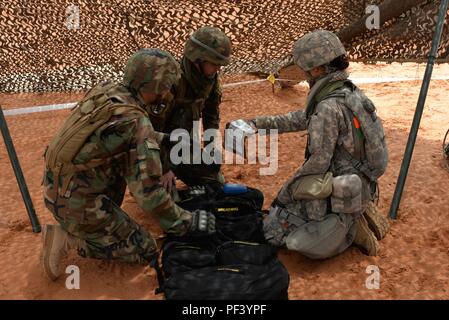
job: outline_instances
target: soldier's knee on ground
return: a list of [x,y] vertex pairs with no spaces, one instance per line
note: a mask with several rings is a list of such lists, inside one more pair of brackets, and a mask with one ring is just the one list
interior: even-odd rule
[[144,265],[148,263],[157,251],[157,242],[148,234],[137,229],[130,232],[130,234],[126,237],[121,238],[113,237],[107,235],[99,238],[88,240],[86,242],[86,247],[82,250],[80,250],[80,255],[85,257],[108,260],[114,260],[129,263],[143,264]]
[[276,247],[280,247],[285,245],[285,239],[287,232],[286,228],[281,222],[278,217],[276,217],[272,212],[264,219],[263,224],[264,235],[267,242]]
[[146,258],[152,255],[157,250],[157,246],[156,242],[146,230],[131,218],[119,207],[115,203],[111,202],[108,210],[105,214],[108,219],[102,220],[104,224],[92,226],[88,225],[85,226],[81,225],[77,228],[85,241],[85,245],[78,252],[81,256],[91,258],[111,260],[111,259],[131,263],[147,264]]
[[353,241],[355,234],[353,227],[353,219],[350,215],[340,214],[329,214],[321,221],[310,221],[292,231],[286,238],[286,245],[288,249],[296,251],[311,259],[324,259],[332,257],[339,254],[348,248]]

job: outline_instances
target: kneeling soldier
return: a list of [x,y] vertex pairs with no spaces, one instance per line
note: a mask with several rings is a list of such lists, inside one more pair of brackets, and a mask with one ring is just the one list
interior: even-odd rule
[[60,262],[69,249],[77,249],[80,256],[101,259],[112,259],[133,263],[147,264],[154,256],[157,248],[155,240],[120,208],[127,186],[139,205],[144,211],[157,217],[163,230],[168,233],[183,234],[189,231],[214,232],[215,222],[213,215],[203,211],[188,212],[177,206],[159,182],[162,172],[159,146],[166,135],[155,131],[149,119],[147,110],[161,101],[179,79],[180,71],[178,64],[170,54],[158,49],[143,49],[133,55],[125,66],[123,83],[104,82],[92,88],[73,110],[48,147],[45,154],[44,197],[46,206],[52,213],[59,224],[44,226],[42,261],[45,272],[51,280],[56,280],[61,273]]

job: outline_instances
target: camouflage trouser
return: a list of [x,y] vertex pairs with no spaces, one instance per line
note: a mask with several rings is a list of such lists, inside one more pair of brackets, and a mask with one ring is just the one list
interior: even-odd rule
[[[65,198],[57,195],[55,203],[46,199],[46,206],[53,214],[56,219],[65,230],[72,235],[83,240],[78,252],[81,256],[100,259],[111,259],[131,263],[147,264],[156,252],[157,248],[155,240],[138,224],[134,221],[113,201],[104,195],[93,196],[87,195],[83,196],[72,191],[71,198]],[[120,203],[123,196],[118,193],[116,198]]]
[[270,213],[264,222],[264,231],[266,239],[275,246],[281,246],[285,245],[288,249],[296,251],[312,259],[325,259],[336,255],[347,249],[353,242],[356,232],[354,223],[356,216],[352,214],[341,214],[327,213],[328,200],[310,200],[308,201],[300,201],[292,205],[287,207],[288,212],[296,215],[295,224],[294,224]]

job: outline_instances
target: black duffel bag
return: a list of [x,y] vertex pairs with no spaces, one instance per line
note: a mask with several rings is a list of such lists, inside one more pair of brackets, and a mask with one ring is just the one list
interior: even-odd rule
[[169,235],[162,246],[162,269],[156,259],[152,266],[156,268],[160,287],[156,292],[163,292],[166,299],[185,299],[194,300],[210,299],[214,300],[257,299],[275,300],[288,298],[289,274],[277,257],[277,249],[266,243],[263,233],[262,211],[263,201],[263,194],[259,190],[245,187],[235,192],[236,188],[230,190],[225,188],[217,192],[205,187],[199,187],[180,192],[181,201],[176,202],[180,207],[190,210],[202,209],[212,212],[216,217],[216,225],[217,233],[213,235],[206,235],[199,233],[190,233],[184,236]]
[[180,193],[181,201],[177,203],[182,208],[192,211],[198,209],[206,210],[213,213],[216,217],[216,222],[217,236],[223,241],[236,240],[258,242],[265,242],[263,231],[263,217],[262,208],[264,200],[263,193],[257,189],[246,187],[246,191],[237,194],[227,193],[226,188],[217,191],[205,187],[201,188],[194,188]]
[[166,299],[188,300],[253,300],[257,299],[270,300],[283,300],[288,299],[289,276],[287,270],[277,258],[276,249],[267,244],[262,244],[237,241],[229,241],[213,249],[212,241],[201,243],[195,238],[192,242],[169,242],[163,247],[162,263],[165,279],[159,291],[164,293]]

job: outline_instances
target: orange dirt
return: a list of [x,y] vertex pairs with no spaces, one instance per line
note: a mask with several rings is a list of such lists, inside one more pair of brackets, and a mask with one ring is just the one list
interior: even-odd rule
[[[399,214],[399,219],[393,222],[391,231],[381,243],[381,254],[377,257],[366,257],[353,247],[337,257],[323,261],[312,261],[294,252],[281,251],[280,258],[288,269],[291,277],[289,293],[291,299],[449,299],[449,209],[448,185],[449,173],[444,169],[441,151],[442,139],[448,127],[449,81],[432,81]],[[154,295],[156,280],[154,271],[146,267],[86,259],[72,254],[63,262],[67,265],[77,265],[81,271],[81,290],[66,290],[64,277],[55,282],[48,281],[42,274],[38,263],[41,249],[40,235],[32,233],[25,209],[2,139],[0,140],[0,299],[163,299]],[[387,214],[393,194],[420,88],[421,81],[361,85],[377,106],[379,115],[384,121],[390,152],[390,163],[387,171],[380,181],[381,192],[379,206],[382,213]],[[7,117],[9,127],[37,213],[42,224],[55,223],[52,215],[45,209],[42,197],[41,180],[43,168],[42,155],[45,147],[69,111],[65,110]],[[303,83],[282,91],[277,87],[273,95],[270,83],[262,83],[242,87],[225,89],[222,107],[222,128],[227,121],[238,118],[250,118],[257,115],[285,113],[303,107],[308,89]],[[302,164],[306,138],[303,132],[281,135],[279,143],[279,168],[277,176],[261,177],[258,173],[259,165],[224,165],[224,173],[229,182],[238,182],[260,188],[265,194],[265,208],[269,205],[283,183]],[[80,98],[82,93],[52,93],[48,94],[0,94],[0,102],[5,109],[53,103],[73,102]],[[353,65],[353,77],[422,76],[425,66],[403,65]],[[146,216],[127,194],[123,208],[155,236],[161,233],[154,220]],[[368,290],[364,284],[368,276],[365,269],[370,265],[377,265],[381,271],[380,290]],[[224,81],[231,82],[254,78],[250,76],[227,76]],[[436,66],[436,75],[448,75],[449,65]]]

